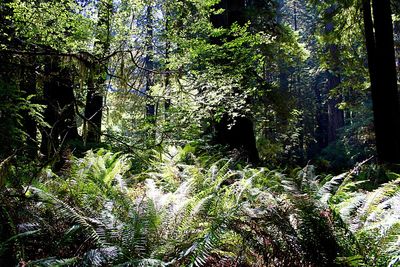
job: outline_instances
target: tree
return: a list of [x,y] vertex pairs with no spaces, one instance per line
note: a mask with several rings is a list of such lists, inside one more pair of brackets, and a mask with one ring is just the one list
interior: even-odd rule
[[49,158],[59,154],[64,147],[72,142],[80,140],[75,115],[76,115],[75,110],[76,101],[73,88],[73,82],[71,70],[68,66],[63,65],[61,58],[48,56],[44,69],[45,74],[43,86],[43,94],[46,107],[44,114],[45,121],[50,125],[50,128],[42,129],[41,153]]
[[[328,44],[327,48],[329,56],[329,60],[331,69],[327,70],[327,81],[326,88],[328,99],[327,107],[328,121],[327,138],[328,144],[337,140],[337,130],[344,126],[344,116],[343,111],[338,109],[338,105],[341,99],[337,97],[330,97],[329,94],[338,87],[340,83],[339,68],[339,47],[335,44]],[[327,21],[325,26],[325,30],[326,34],[330,34],[335,26],[332,19],[335,13],[337,8],[335,4],[333,4],[327,8],[325,12]]]
[[[100,142],[103,107],[103,95],[106,89],[106,85],[107,69],[109,60],[104,60],[100,62],[96,61],[89,66],[89,75],[87,83],[87,91],[85,109],[84,113],[85,119],[84,126],[84,138],[86,142],[95,144]],[[94,47],[95,51],[95,54],[101,58],[107,58],[110,51],[111,35],[111,26],[113,10],[113,2],[108,0],[107,1],[98,1],[98,20],[96,29],[96,39]]]
[[363,9],[365,34],[368,57],[368,63],[370,76],[375,128],[376,143],[378,158],[381,162],[392,163],[400,163],[400,119],[399,100],[397,84],[397,79],[393,38],[393,27],[391,15],[390,0],[373,0],[371,9],[371,0],[363,0]]
[[155,103],[151,103],[154,101],[151,96],[151,88],[154,84],[154,80],[152,71],[154,67],[154,50],[153,43],[154,39],[153,28],[154,27],[153,22],[153,8],[151,4],[148,4],[146,11],[146,19],[145,26],[146,30],[145,45],[145,53],[146,53],[144,61],[146,70],[145,77],[145,92],[149,97],[149,102],[146,106],[146,115],[149,121],[155,123],[155,117],[157,109]]
[[[255,134],[254,135],[253,123],[249,117],[245,115],[240,117],[234,118],[233,119],[229,113],[224,113],[219,120],[215,124],[215,142],[218,144],[227,145],[231,148],[234,148],[239,150],[243,157],[253,164],[257,164],[259,161],[259,157],[256,145]],[[236,0],[232,1],[222,0],[216,7],[217,9],[221,9],[225,10],[221,14],[212,16],[212,22],[214,27],[219,28],[219,27],[228,29],[235,23],[242,25],[246,23],[244,10],[246,6],[244,0]],[[223,40],[219,38],[215,38],[211,40],[215,44],[222,44]],[[221,58],[219,62],[214,62],[217,64],[229,64],[229,62],[223,62],[227,59]],[[237,88],[239,95],[241,89]],[[228,36],[228,40],[233,37]]]
[[[396,11],[397,11],[397,20],[395,21],[394,22],[394,32],[395,38],[394,37],[395,44],[394,42],[395,47],[396,59],[396,63],[398,78],[398,84],[400,84],[400,4],[398,4],[399,6]],[[396,15],[396,12],[394,12],[395,13]]]
[[[33,106],[37,105],[37,75],[36,71],[38,64],[36,57],[32,54],[22,55],[14,55],[6,50],[21,49],[27,47],[23,39],[16,38],[15,26],[12,20],[13,10],[10,5],[13,1],[2,1],[0,4],[0,22],[2,26],[0,30],[0,59],[1,63],[0,72],[0,92],[2,100],[0,104],[0,115],[2,123],[1,128],[2,143],[1,148],[0,157],[9,155],[15,151],[19,150],[30,159],[34,158],[37,154],[38,147],[37,138],[37,124],[35,114],[38,110]],[[8,110],[3,110],[6,106]]]

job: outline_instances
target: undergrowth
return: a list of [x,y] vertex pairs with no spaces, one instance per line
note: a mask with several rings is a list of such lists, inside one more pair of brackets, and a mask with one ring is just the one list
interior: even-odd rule
[[3,188],[0,202],[2,225],[1,231],[0,256],[4,262],[29,266],[336,266],[398,266],[400,257],[399,252],[399,186],[400,180],[397,174],[389,173],[391,182],[371,188],[367,186],[370,181],[363,181],[365,171],[361,165],[342,175],[322,179],[315,174],[313,166],[294,170],[287,175],[280,171],[261,168],[241,167],[229,159],[216,160],[207,156],[195,156],[194,148],[189,146],[182,148],[171,146],[161,152],[155,152],[148,170],[138,174],[131,168],[132,156],[114,153],[101,149],[96,152],[90,151],[82,158],[72,158],[59,174],[55,174],[49,169],[44,169],[32,184],[23,188],[23,194],[9,187]]

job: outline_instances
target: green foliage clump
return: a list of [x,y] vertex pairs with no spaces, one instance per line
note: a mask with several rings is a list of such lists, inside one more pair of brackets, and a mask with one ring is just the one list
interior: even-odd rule
[[[288,176],[277,170],[243,167],[228,159],[216,159],[207,155],[197,156],[197,148],[191,145],[183,147],[170,146],[154,152],[147,171],[137,173],[132,168],[131,162],[134,157],[101,149],[97,151],[88,151],[83,158],[70,157],[58,175],[45,168],[35,182],[21,191],[9,187],[3,188],[1,203],[0,256],[15,264],[19,259],[29,266],[260,266],[396,266],[399,259],[398,249],[399,235],[399,178],[397,174],[384,172],[381,168],[364,167],[365,162],[356,166],[353,170],[334,177],[329,176],[321,180],[316,174],[313,166],[292,170]],[[391,181],[379,187],[382,178],[370,179],[382,175]],[[15,255],[7,259],[5,255]]]
[[[347,230],[346,235],[350,237],[353,241],[353,251],[358,251],[358,255],[348,258],[348,260],[355,260],[368,266],[398,266],[400,259],[399,248],[400,234],[399,219],[398,221],[400,208],[399,204],[400,180],[398,175],[392,173],[377,171],[369,167],[361,169],[357,168],[351,171],[332,178],[323,186],[319,192],[323,202],[326,201],[332,209],[337,218]],[[343,247],[350,244],[349,240],[342,240]],[[379,186],[381,181],[389,178],[392,180]]]
[[[232,161],[224,159],[210,163],[205,157],[194,157],[194,147],[188,146],[184,148],[170,147],[162,153],[157,152],[148,171],[137,175],[130,175],[129,157],[101,150],[96,153],[89,151],[83,159],[74,158],[63,168],[62,174],[57,175],[48,170],[44,171],[39,181],[27,188],[22,198],[21,215],[11,214],[8,226],[14,229],[14,234],[2,243],[3,251],[21,251],[20,258],[32,266],[68,266],[72,264],[80,266],[102,266],[106,265],[137,266],[219,266],[220,262],[233,265],[238,264],[257,266],[266,266],[278,263],[288,266],[300,266],[318,264],[329,265],[335,258],[337,249],[329,221],[313,199],[304,194],[307,190],[305,174],[292,179],[277,171],[265,169],[235,168]],[[10,202],[1,207],[9,213],[16,203]],[[32,249],[35,245],[45,248],[40,254]]]
[[33,95],[29,96],[25,96],[14,83],[7,82],[0,79],[0,135],[2,139],[2,144],[0,148],[0,159],[4,159],[12,154],[16,149],[14,148],[21,148],[26,144],[29,137],[26,133],[24,127],[24,120],[28,118],[34,120],[43,127],[47,126],[43,118],[43,114],[44,106],[32,102]]

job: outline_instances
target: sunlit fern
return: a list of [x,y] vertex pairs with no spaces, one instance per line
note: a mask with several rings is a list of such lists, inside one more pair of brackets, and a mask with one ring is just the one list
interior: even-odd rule
[[[130,166],[126,157],[103,150],[100,150],[96,153],[89,151],[83,159],[73,159],[71,171],[60,177],[48,171],[44,182],[36,184],[40,187],[31,186],[26,189],[28,197],[40,206],[43,214],[49,213],[63,221],[64,233],[57,242],[61,249],[65,244],[63,240],[73,239],[83,235],[84,239],[81,247],[72,258],[62,259],[55,256],[33,261],[35,266],[51,266],[55,264],[60,266],[74,264],[80,266],[101,266],[128,261],[135,259],[144,259],[148,250],[149,236],[153,230],[154,220],[153,210],[149,203],[142,204],[140,211],[128,194],[128,187],[123,178]],[[37,218],[43,222],[47,218]],[[35,217],[40,214],[37,209]]]
[[[88,152],[83,159],[74,159],[70,172],[59,176],[49,173],[41,184],[29,188],[28,193],[31,199],[64,221],[64,234],[57,243],[62,246],[64,240],[77,238],[80,233],[88,245],[66,258],[53,257],[42,259],[43,267],[52,263],[62,265],[69,262],[79,266],[240,266],[332,266],[339,251],[333,233],[335,229],[332,215],[326,204],[334,205],[344,217],[343,221],[354,225],[354,232],[367,227],[375,230],[381,219],[386,221],[380,229],[384,237],[380,239],[386,251],[394,251],[385,258],[394,263],[398,258],[395,248],[399,241],[395,223],[390,224],[385,218],[391,213],[379,212],[397,204],[398,197],[397,184],[391,184],[375,192],[375,197],[366,192],[351,192],[355,187],[348,174],[333,179],[321,186],[312,166],[308,166],[286,175],[276,170],[246,167],[236,168],[231,160],[223,159],[213,162],[196,158],[190,149],[169,147],[165,153],[156,150],[153,162],[147,172],[132,177],[126,172],[131,168],[127,157],[106,151]],[[338,262],[361,264],[364,260],[356,255],[352,257],[342,257]],[[340,193],[343,204],[332,201]],[[354,220],[357,210],[361,215]],[[371,209],[365,206],[368,202],[370,207],[378,206]],[[320,201],[326,196],[326,201]]]
[[399,239],[400,233],[400,177],[383,185],[372,191],[367,191],[359,188],[369,181],[358,181],[354,179],[357,176],[346,174],[334,177],[323,186],[320,191],[322,198],[330,204],[334,211],[338,213],[356,239],[360,251],[368,265],[381,266],[395,266],[399,264],[400,252],[400,243]]
[[[195,266],[208,266],[216,257],[220,260],[233,260],[238,264],[249,264],[248,260],[252,258],[261,266],[266,266],[278,262],[287,266],[300,266],[322,260],[321,264],[330,260],[324,255],[316,256],[310,256],[313,252],[310,248],[311,244],[315,244],[314,240],[307,244],[303,241],[309,237],[304,232],[306,228],[310,228],[309,218],[314,218],[314,222],[326,223],[325,218],[321,217],[317,206],[313,204],[311,199],[305,197],[301,186],[293,180],[278,172],[265,169],[253,169],[233,170],[229,160],[222,160],[205,168],[201,166],[180,164],[176,162],[171,163],[170,157],[166,162],[158,162],[152,172],[148,173],[146,193],[156,204],[162,217],[160,227],[167,241],[156,250],[154,255],[164,255],[168,251],[181,250],[180,256],[176,257],[172,254],[172,261]],[[170,176],[169,169],[164,168],[165,163],[176,170],[180,185],[176,188],[170,187],[164,187],[164,176]],[[317,233],[318,229],[308,230],[308,234],[313,233],[313,238],[318,239],[318,234],[325,234],[330,231],[327,225],[324,231]],[[235,246],[223,246],[233,239],[237,242]],[[306,209],[307,204],[314,208]]]

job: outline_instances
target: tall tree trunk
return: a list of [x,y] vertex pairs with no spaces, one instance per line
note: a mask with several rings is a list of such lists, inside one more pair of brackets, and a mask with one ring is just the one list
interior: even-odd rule
[[[165,114],[164,118],[167,119],[168,115],[168,110],[170,109],[171,103],[171,99],[169,98],[170,84],[170,76],[169,71],[170,71],[169,67],[170,59],[170,54],[171,44],[169,40],[167,38],[165,45],[165,65],[166,65],[165,69],[166,75],[165,73],[164,90],[167,97],[164,101],[164,110]],[[164,29],[166,33],[168,33],[170,29],[169,17],[171,17],[170,6],[169,8],[168,1],[167,2],[165,8],[165,15],[167,19],[165,19],[165,27]]]
[[[337,130],[344,126],[344,115],[343,111],[338,109],[337,105],[341,100],[341,96],[330,96],[331,91],[335,89],[340,85],[339,66],[339,50],[336,44],[328,44],[327,49],[329,54],[330,64],[330,68],[327,72],[326,95],[328,97],[327,106],[328,121],[327,138],[328,144],[337,140]],[[333,32],[335,26],[332,20],[335,12],[336,12],[336,5],[331,5],[325,12],[327,22],[325,26],[325,33],[329,35]]]
[[363,0],[364,23],[368,58],[368,63],[370,75],[374,117],[377,153],[379,161],[385,163],[400,163],[400,114],[395,61],[395,56],[393,38],[393,28],[391,16],[390,0],[372,0],[373,10],[373,20],[371,13],[371,4],[370,0]]
[[[89,66],[90,72],[87,83],[87,92],[85,108],[85,117],[86,121],[85,123],[84,138],[87,143],[95,144],[100,142],[102,117],[104,103],[103,102],[103,94],[106,89],[105,81],[106,82],[108,60],[100,62],[95,62],[95,65]],[[110,48],[111,28],[111,20],[113,9],[113,0],[105,0],[103,1],[99,1],[98,12],[99,19],[97,25],[97,31],[96,36],[97,40],[95,43],[95,52],[101,57],[105,57],[108,53]]]
[[316,99],[316,123],[317,123],[315,131],[316,146],[314,147],[313,156],[314,156],[320,153],[322,149],[328,146],[328,131],[329,127],[327,110],[324,107],[324,101],[325,95],[321,89],[322,80],[324,75],[318,75],[315,80],[315,84],[313,86]]
[[98,70],[99,66],[95,66],[90,70],[89,77],[87,83],[87,91],[85,108],[84,115],[86,120],[85,125],[86,124],[85,138],[87,143],[96,143],[100,142],[101,130],[102,117],[103,103],[103,96],[102,94],[105,89],[103,88],[105,80],[101,73],[105,71]]
[[152,72],[154,68],[154,49],[153,42],[154,34],[153,29],[154,25],[153,18],[153,7],[151,2],[147,5],[146,14],[146,22],[145,26],[146,31],[145,42],[145,55],[144,62],[146,70],[144,74],[145,76],[145,82],[146,104],[146,118],[147,122],[151,125],[147,133],[146,141],[149,147],[154,147],[156,143],[157,135],[156,127],[152,127],[157,123],[157,115],[159,107],[159,99],[153,99],[151,90],[154,83],[154,76]]
[[[279,67],[279,87],[281,92],[286,94],[289,88],[289,83],[288,76],[289,78],[288,68],[283,59],[280,59],[278,63]],[[278,25],[283,25],[283,14],[284,2],[283,0],[279,0],[278,3],[276,16]]]
[[146,105],[146,114],[147,118],[150,122],[155,123],[156,107],[154,100],[151,96],[151,88],[153,85],[153,75],[151,71],[154,67],[154,61],[153,63],[154,58],[153,53],[154,55],[153,38],[153,7],[149,4],[146,11],[146,50],[145,63],[146,69],[145,77],[146,75],[145,88],[146,94],[150,96],[148,98],[148,102]]
[[397,70],[397,76],[398,84],[400,84],[400,20],[399,20],[394,23],[394,28],[395,42],[394,47],[395,45],[396,66]]
[[[338,109],[337,105],[339,104],[341,97],[333,97],[328,99],[327,108],[328,120],[328,124],[327,139],[328,143],[335,142],[337,139],[337,134],[338,130],[344,126],[344,112]],[[340,77],[336,74],[328,73],[327,90],[328,95],[330,91],[335,89],[340,83]]]
[[[249,117],[239,117],[234,121],[229,116],[229,114],[225,113],[219,122],[214,122],[214,126],[215,136],[214,141],[218,144],[226,145],[232,149],[238,149],[242,157],[246,158],[246,160],[254,164],[259,163],[259,158],[252,121]],[[214,27],[221,27],[228,28],[235,22],[242,26],[245,22],[245,17],[244,12],[245,4],[244,0],[223,0],[217,4],[216,8],[223,8],[225,11],[221,14],[212,16],[211,20]],[[222,44],[222,40],[215,38],[210,41],[216,44]],[[233,123],[235,124],[231,127],[229,125]]]
[[[289,91],[289,75],[288,64],[286,63],[284,58],[280,57],[278,61],[279,75],[278,73],[279,87],[279,96],[286,99],[290,98]],[[288,124],[288,120],[290,111],[290,106],[286,105],[283,108],[283,106],[278,109],[275,120],[276,124],[277,131],[281,132],[285,132],[287,128]],[[284,0],[278,0],[277,3],[276,16],[276,20],[278,25],[283,26],[284,24]]]
[[46,63],[45,68],[46,80],[43,85],[43,93],[46,106],[44,115],[45,121],[52,127],[42,132],[41,153],[48,157],[51,157],[60,150],[60,146],[68,144],[72,141],[80,139],[77,128],[75,113],[75,98],[73,90],[73,83],[69,68],[60,66],[59,58],[51,59]]

